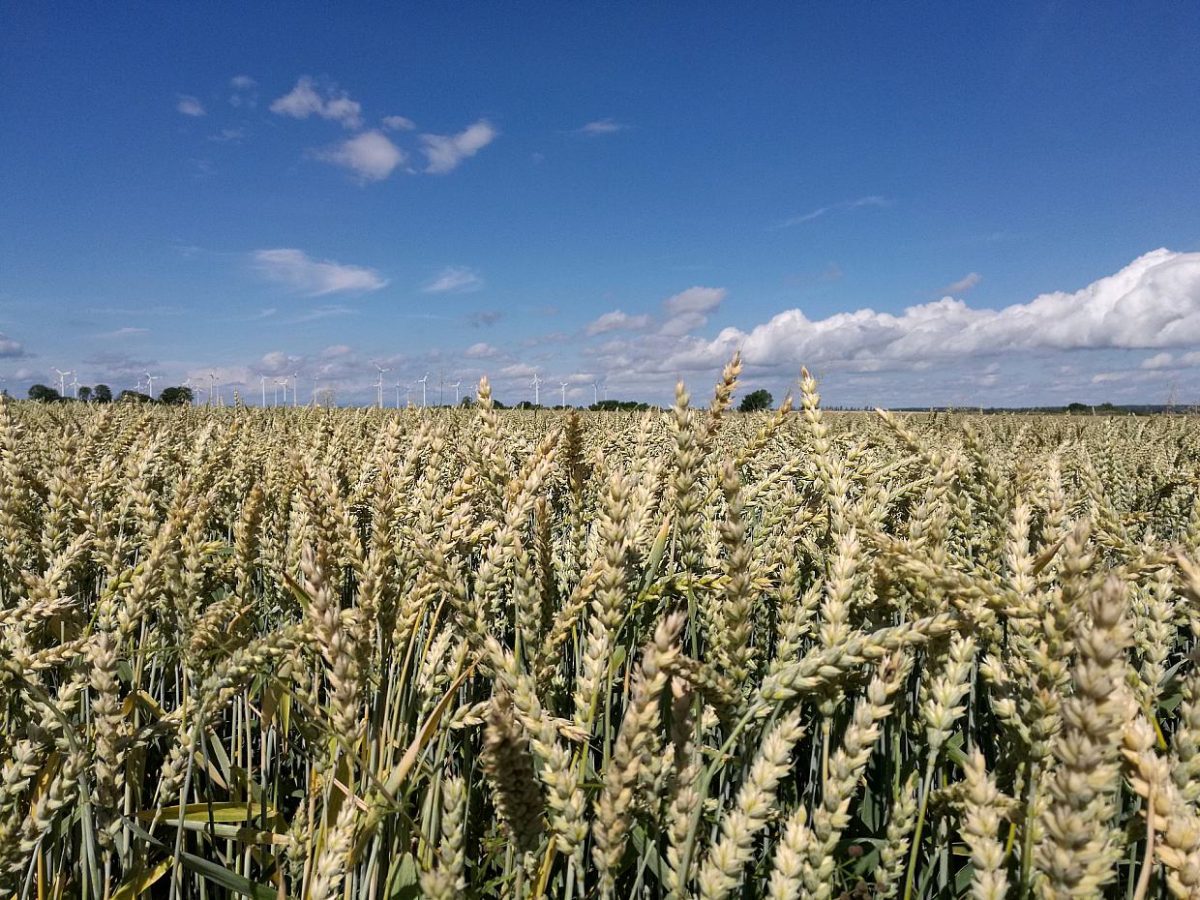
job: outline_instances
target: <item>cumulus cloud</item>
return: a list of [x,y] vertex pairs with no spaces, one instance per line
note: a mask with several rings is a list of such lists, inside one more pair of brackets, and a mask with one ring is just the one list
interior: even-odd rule
[[616,133],[626,129],[627,126],[609,117],[589,122],[578,129],[578,133],[586,136],[593,137]]
[[446,267],[437,276],[421,288],[424,293],[464,293],[480,290],[484,285],[483,279],[470,269],[462,267]]
[[473,156],[493,141],[500,133],[487,121],[481,119],[458,134],[452,135],[422,134],[420,138],[423,145],[422,150],[428,161],[425,171],[432,174],[444,174],[454,170],[464,160]]
[[1161,248],[1139,257],[1122,270],[1073,293],[1053,292],[999,309],[973,308],[951,297],[907,308],[898,315],[863,309],[813,320],[798,309],[786,310],[747,332],[728,327],[710,341],[692,338],[666,360],[665,369],[714,366],[740,348],[749,365],[797,367],[802,364],[834,364],[857,371],[915,367],[920,364],[1000,353],[1097,349],[1147,350],[1200,345],[1200,253],[1176,253]]
[[318,296],[342,292],[365,292],[377,290],[385,286],[388,282],[374,269],[323,260],[314,260],[298,249],[291,248],[260,249],[252,254],[254,265],[263,277],[286,285],[297,292],[310,296]]
[[784,228],[816,220],[832,212],[839,211],[848,211],[870,207],[886,207],[889,203],[888,198],[878,195],[869,195],[817,208],[806,213],[795,215],[781,222],[777,227]]
[[663,334],[674,335],[682,335],[701,327],[707,323],[709,314],[716,311],[727,295],[727,289],[695,286],[670,297],[664,301],[663,306],[667,316],[660,329]]
[[357,135],[328,150],[317,152],[317,158],[349,169],[365,181],[376,181],[386,179],[394,169],[407,159],[405,153],[380,131],[372,130]]
[[202,117],[206,115],[206,110],[202,103],[197,97],[189,95],[179,95],[176,108],[178,112],[184,115],[192,117]]
[[361,104],[351,99],[347,93],[338,89],[333,85],[320,84],[310,76],[301,76],[292,90],[271,103],[270,110],[276,114],[303,120],[314,115],[324,119],[338,122],[347,128],[356,129],[362,127]]
[[962,278],[947,285],[942,289],[941,293],[953,296],[959,295],[969,291],[979,284],[982,280],[982,276],[978,273],[974,272],[970,272]]
[[638,330],[647,327],[650,322],[650,315],[630,315],[620,310],[614,310],[598,317],[587,326],[586,333],[590,336],[613,331],[626,330]]

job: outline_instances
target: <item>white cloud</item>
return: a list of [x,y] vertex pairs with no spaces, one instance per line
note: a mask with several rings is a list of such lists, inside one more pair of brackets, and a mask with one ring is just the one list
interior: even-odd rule
[[341,123],[345,128],[356,129],[362,127],[361,105],[335,86],[319,84],[309,76],[301,76],[292,91],[272,102],[270,109],[274,113],[298,119],[305,119],[313,115]]
[[381,132],[373,130],[359,134],[328,150],[317,153],[317,158],[350,169],[365,181],[376,181],[386,179],[396,167],[406,160],[406,154]]
[[382,120],[383,127],[388,130],[399,131],[410,131],[416,128],[415,123],[410,119],[403,116],[394,115],[385,117]]
[[1173,354],[1166,352],[1160,352],[1142,361],[1140,365],[1142,369],[1154,370],[1172,368],[1175,364],[1175,358]]
[[0,358],[17,358],[25,356],[25,350],[22,344],[16,340],[3,333],[0,333]]
[[1139,368],[1146,370],[1157,370],[1182,369],[1200,366],[1200,352],[1194,351],[1174,355],[1167,352],[1158,353],[1142,361]]
[[428,163],[425,171],[432,174],[445,174],[455,169],[464,160],[473,156],[495,139],[499,133],[487,120],[480,120],[460,133],[450,136],[431,134],[424,134],[420,136]]
[[499,352],[495,347],[485,342],[477,342],[466,349],[464,356],[470,359],[482,359],[491,358],[497,356]]
[[1061,351],[1089,349],[1155,349],[1200,345],[1200,253],[1177,253],[1162,249],[1142,255],[1116,274],[1101,279],[1074,293],[1054,292],[999,309],[972,308],[952,297],[907,308],[899,315],[864,309],[810,321],[799,309],[786,310],[747,332],[727,327],[712,342],[693,338],[666,360],[665,369],[714,366],[740,348],[748,365],[798,368],[801,364],[832,364],[859,371],[915,367],[920,364],[1009,352]]
[[833,211],[846,211],[869,207],[883,207],[889,205],[889,200],[885,197],[877,195],[870,195],[818,208],[789,218],[775,226],[781,228],[788,227],[812,221],[822,217]]
[[953,296],[968,292],[976,286],[982,281],[982,276],[978,273],[974,272],[970,272],[962,278],[947,285],[942,289],[941,293],[945,295],[949,295]]
[[604,118],[589,122],[578,129],[578,133],[591,137],[612,134],[625,130],[627,126],[618,122],[611,118]]
[[230,79],[230,85],[236,90],[250,90],[257,86],[257,82],[252,77],[245,75],[238,75]]
[[501,375],[511,378],[532,378],[537,372],[536,368],[528,364],[522,363],[516,363],[503,367],[500,371]]
[[176,108],[178,112],[184,115],[192,117],[201,117],[206,115],[206,111],[201,101],[194,96],[188,95],[179,95]]
[[149,333],[149,329],[142,327],[123,327],[112,331],[99,334],[96,337],[107,339],[116,339],[128,337],[144,335]]
[[620,310],[614,310],[598,317],[587,326],[586,333],[590,336],[613,331],[624,330],[637,330],[647,327],[650,322],[650,315],[630,315]]
[[387,281],[375,269],[351,265],[344,265],[333,261],[313,260],[299,249],[279,248],[254,251],[253,258],[255,266],[264,277],[286,285],[298,292],[310,296],[318,296],[341,292],[364,292],[378,290],[386,285]]
[[470,269],[461,267],[447,267],[421,289],[426,293],[464,293],[480,290],[484,285],[483,279]]
[[701,327],[707,323],[708,315],[716,310],[727,295],[726,289],[695,286],[666,299],[663,304],[667,317],[660,329],[663,334],[672,335],[682,335]]

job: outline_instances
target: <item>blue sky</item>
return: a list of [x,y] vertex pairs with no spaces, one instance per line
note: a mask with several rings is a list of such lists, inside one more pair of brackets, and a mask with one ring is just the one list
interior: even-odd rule
[[82,382],[132,387],[148,369],[167,383],[216,379],[256,401],[262,383],[298,373],[302,398],[321,386],[346,403],[371,401],[378,362],[389,385],[431,375],[468,385],[487,372],[507,402],[528,398],[534,370],[557,398],[565,380],[571,402],[590,402],[597,381],[613,396],[665,401],[679,376],[702,398],[730,352],[744,350],[747,384],[783,396],[805,363],[821,376],[828,402],[849,404],[1086,402],[1200,400],[1200,53],[1200,7],[1193,4],[482,4],[209,4],[41,5],[0,2],[0,20],[0,375],[14,394],[67,368]]

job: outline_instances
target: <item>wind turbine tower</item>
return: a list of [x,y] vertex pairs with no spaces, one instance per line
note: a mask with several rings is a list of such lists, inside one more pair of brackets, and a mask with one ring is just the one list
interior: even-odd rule
[[562,394],[562,407],[564,408],[567,406],[566,401],[566,389],[569,383],[564,381],[560,386]]
[[261,375],[260,378],[261,383],[262,401],[262,407],[265,408],[266,407],[266,403],[265,386],[267,378],[265,375]]
[[383,375],[391,370],[376,363],[375,366],[377,370],[377,381],[376,385],[377,391],[377,404],[379,409],[382,409],[384,405],[383,386]]
[[428,371],[422,378],[418,380],[422,387],[422,408],[427,408],[427,384],[429,377]]
[[534,390],[534,406],[540,406],[540,389],[541,379],[535,370],[531,383]]
[[153,399],[153,381],[156,376],[151,375],[148,371],[146,374],[149,394]]
[[59,374],[60,390],[59,392],[60,396],[65,396],[65,379],[66,375],[74,374],[69,370],[65,371],[55,368],[54,370]]
[[455,391],[455,406],[457,407],[459,404],[459,388],[461,384],[461,380],[452,385]]
[[293,399],[293,408],[297,407],[298,403],[297,399],[298,397],[298,373],[293,373],[292,377]]

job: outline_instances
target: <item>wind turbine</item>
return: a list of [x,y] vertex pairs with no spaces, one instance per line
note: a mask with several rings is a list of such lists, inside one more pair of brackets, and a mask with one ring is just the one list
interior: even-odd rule
[[292,377],[293,385],[292,383],[293,391],[293,408],[297,407],[298,387],[298,373],[293,373]]
[[566,389],[569,383],[570,382],[562,382],[560,386],[562,394],[562,405],[565,409],[566,405]]
[[74,393],[74,398],[78,400],[79,392],[79,383],[76,375],[75,375],[70,385],[73,389]]
[[402,384],[399,380],[395,383],[396,395],[396,408],[399,409],[401,408],[400,399],[400,392]]
[[149,394],[153,399],[153,381],[156,376],[151,375],[148,371],[145,374],[147,378],[148,388]]
[[58,372],[60,383],[60,390],[59,392],[60,396],[65,396],[65,376],[73,374],[70,370],[65,371],[55,368],[54,371]]
[[383,392],[383,375],[391,370],[377,364],[374,364],[378,371],[377,382],[377,402],[378,408],[382,409],[384,405]]
[[286,379],[281,380],[279,379],[275,379],[276,390],[275,399],[275,405],[279,406],[279,387],[282,386],[284,390],[283,402],[286,406],[287,392],[287,383]]
[[266,408],[266,401],[265,388],[267,376],[263,375],[260,375],[261,388],[262,400],[262,407]]
[[535,370],[531,383],[534,390],[534,406],[540,406],[540,384],[542,383],[540,377]]
[[429,373],[427,372],[422,378],[418,380],[422,387],[422,408],[427,408],[427,396],[426,392]]
[[209,375],[210,385],[209,390],[208,405],[212,406],[215,404],[217,396],[215,389],[215,372],[210,371]]
[[460,380],[452,385],[455,391],[455,406],[457,407],[459,404],[459,389],[461,382]]
[[599,387],[597,381],[592,383],[594,394],[594,405],[599,405]]

